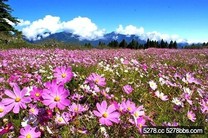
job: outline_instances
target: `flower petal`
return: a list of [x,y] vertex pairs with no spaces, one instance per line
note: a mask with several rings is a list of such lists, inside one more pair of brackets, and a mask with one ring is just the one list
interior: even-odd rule
[[100,117],[102,117],[102,114],[95,110],[93,112],[95,116]]
[[9,90],[5,90],[5,94],[10,97],[14,99],[16,98],[15,94]]

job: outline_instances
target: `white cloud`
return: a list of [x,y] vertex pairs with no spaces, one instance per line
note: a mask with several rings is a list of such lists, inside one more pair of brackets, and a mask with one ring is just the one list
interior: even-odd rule
[[204,43],[208,42],[208,39],[191,39],[193,40],[189,40],[186,42],[190,44],[197,43],[201,43],[206,42]]
[[144,32],[144,28],[142,27],[138,28],[132,25],[129,25],[124,28],[122,27],[124,26],[120,25],[119,26],[116,30],[116,32],[121,34],[128,35],[142,35]]
[[60,17],[48,15],[41,19],[37,20],[32,22],[32,23],[23,21],[24,25],[28,25],[22,29],[23,34],[29,39],[32,40],[36,40],[41,38],[37,38],[37,35],[41,35],[44,37],[48,36],[43,33],[47,32],[50,32],[51,34],[62,31],[66,31],[80,36],[80,39],[94,39],[99,38],[103,36],[105,31],[103,30],[99,30],[95,23],[92,22],[89,18],[85,17],[78,17],[73,19],[69,21],[63,22],[60,19]]
[[62,28],[62,23],[61,25],[60,19],[59,17],[51,16],[52,15],[48,15],[46,16],[42,19],[40,19],[31,23],[30,25],[25,27],[25,28],[22,29],[23,34],[29,39],[31,40],[35,40],[37,39],[37,35],[42,35],[46,32],[56,33],[57,32]]
[[73,33],[74,34],[78,35],[82,38],[81,39],[87,38],[85,39],[95,39],[103,36],[105,31],[106,30],[99,30],[95,23],[92,22],[89,18],[85,17],[77,17],[72,20],[67,22],[63,22],[63,30],[66,30]]
[[[21,30],[26,37],[31,40],[36,40],[40,39],[40,34],[42,37],[46,37],[50,34],[44,32],[50,32],[51,34],[56,33],[62,31],[66,31],[71,33],[75,35],[79,35],[81,40],[82,39],[87,39],[91,40],[93,39],[102,38],[105,33],[105,29],[99,29],[96,24],[92,22],[90,18],[84,17],[80,17],[80,16],[68,21],[61,21],[60,17],[56,16],[46,15],[43,19],[39,19],[35,21],[31,22],[26,20],[19,19],[20,23],[18,25],[19,27],[23,27],[22,30]],[[135,35],[140,36],[141,39],[145,40],[149,39],[154,40],[158,40],[156,41],[163,39],[168,42],[171,40],[179,42],[184,42],[188,41],[182,38],[177,35],[171,35],[160,33],[156,31],[150,32],[145,32],[143,27],[137,27],[132,25],[128,25],[124,27],[120,24],[116,30],[116,34],[117,33],[128,35]]]
[[26,21],[22,19],[18,19],[19,23],[16,25],[21,26],[26,26],[31,24],[31,22],[27,20]]
[[120,24],[116,30],[116,34],[117,33],[128,35],[134,35],[141,36],[139,37],[143,40],[147,40],[149,38],[151,40],[156,40],[158,41],[162,39],[168,42],[172,41],[171,40],[179,42],[184,42],[188,41],[182,38],[177,35],[171,35],[165,34],[155,31],[149,32],[145,32],[143,27],[139,27],[139,28],[135,26],[131,25],[129,25],[125,27],[124,27],[121,25]]
[[162,39],[168,42],[172,41],[171,40],[179,42],[184,42],[188,41],[175,34],[174,35],[164,34],[160,33],[156,31],[152,31],[154,32],[147,32],[145,35],[146,39],[149,38],[151,40],[157,40],[157,41]]

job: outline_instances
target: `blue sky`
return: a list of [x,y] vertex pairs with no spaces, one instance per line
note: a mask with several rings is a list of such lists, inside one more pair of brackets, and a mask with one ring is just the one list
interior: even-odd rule
[[[24,31],[25,34],[30,36],[34,35],[38,32],[41,33],[46,30],[51,30],[47,27],[43,29],[45,25],[39,28],[33,23],[42,20],[42,22],[37,25],[46,24],[51,21],[55,21],[58,23],[51,24],[54,33],[61,30],[68,30],[75,34],[84,33],[83,37],[89,37],[93,33],[93,38],[101,36],[105,33],[116,31],[125,34],[131,34],[135,33],[144,37],[150,37],[153,39],[165,38],[170,39],[172,38],[178,40],[188,40],[189,42],[208,41],[208,7],[207,9],[208,1],[206,0],[9,0],[8,4],[10,5],[13,10],[12,15],[22,20],[22,22],[29,21],[27,24],[18,26],[17,28]],[[33,33],[28,34],[28,30],[33,30]],[[46,19],[46,15],[50,15],[50,19]],[[89,34],[85,32],[89,30]],[[86,27],[83,25],[90,25]],[[72,27],[79,27],[77,29]],[[74,25],[75,24],[80,25],[78,26]]]

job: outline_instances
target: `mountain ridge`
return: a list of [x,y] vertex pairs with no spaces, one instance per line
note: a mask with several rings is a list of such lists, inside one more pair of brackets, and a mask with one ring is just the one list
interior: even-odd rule
[[[90,40],[81,38],[79,35],[76,35],[69,32],[63,32],[65,31],[61,32],[60,32],[52,34],[49,32],[45,32],[44,35],[37,35],[38,40],[30,40],[25,37],[24,39],[29,42],[32,43],[40,43],[49,40],[54,40],[66,43],[74,43],[83,45],[87,43],[89,43],[94,46],[97,46],[99,43],[100,42],[107,44],[112,41],[115,40],[116,40],[120,43],[123,39],[128,43],[130,43],[133,39],[137,41],[138,41],[139,44],[144,44],[148,41],[141,39],[141,37],[137,35],[127,35],[121,34],[114,32],[108,33],[106,34],[102,37],[95,39]],[[186,42],[181,42],[183,43],[178,43],[179,48],[180,47],[182,47],[189,44]],[[160,39],[159,42],[161,41]],[[46,34],[46,38],[45,36]]]

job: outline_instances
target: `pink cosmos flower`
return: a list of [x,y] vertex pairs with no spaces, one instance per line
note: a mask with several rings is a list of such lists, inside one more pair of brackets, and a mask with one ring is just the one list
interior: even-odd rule
[[7,113],[6,111],[7,111],[5,107],[1,102],[0,104],[0,118],[4,117]]
[[124,101],[124,104],[121,104],[124,106],[124,110],[130,112],[128,113],[132,113],[136,110],[136,106],[135,103],[129,100],[128,99],[125,103]]
[[15,113],[19,113],[20,109],[20,108],[25,109],[26,109],[26,104],[31,102],[31,98],[29,97],[25,97],[26,91],[27,93],[27,88],[25,88],[21,90],[20,89],[18,85],[17,84],[13,84],[13,92],[9,90],[6,90],[5,93],[9,98],[4,98],[2,101],[2,103],[6,106],[7,110],[7,112],[10,112],[12,109],[13,107],[13,112]]
[[66,112],[63,112],[61,115],[57,113],[55,118],[55,122],[60,125],[64,125],[68,124],[71,119],[70,114]]
[[196,117],[195,113],[191,112],[193,111],[188,111],[187,114],[188,119],[192,121],[193,122],[195,122],[196,118],[195,115]]
[[72,79],[73,75],[73,73],[71,67],[68,67],[68,68],[64,66],[60,67],[56,67],[54,71],[54,75],[58,83],[63,83],[63,84],[68,82]]
[[18,137],[21,138],[39,138],[41,136],[41,132],[37,131],[36,132],[36,127],[34,127],[34,128],[29,125],[28,125],[25,127],[20,129],[20,134],[22,134]]
[[1,103],[0,104],[0,118],[4,117],[7,113],[7,110],[5,106]]
[[78,101],[82,100],[82,99],[84,96],[77,93],[76,93],[72,95],[71,98],[76,101]]
[[117,123],[119,123],[119,119],[120,115],[117,111],[116,113],[116,109],[114,105],[112,103],[108,108],[107,106],[107,102],[105,101],[104,100],[101,104],[97,103],[96,106],[98,111],[94,110],[93,112],[95,116],[100,117],[99,121],[101,125],[102,124],[104,125],[111,126],[112,124],[112,122]]
[[34,100],[34,101],[38,101],[42,100],[42,90],[36,87],[33,87],[32,91],[30,93],[31,98],[35,99]]
[[130,86],[132,85],[125,85],[124,87],[123,85],[123,90],[126,94],[130,94],[133,90],[134,89]]
[[103,87],[107,84],[106,83],[105,78],[95,73],[92,73],[85,81],[85,83],[89,83],[89,84],[94,86],[95,83],[97,85]]
[[114,103],[113,103],[116,109],[120,112],[125,112],[126,110],[126,108],[125,101],[123,101],[120,103],[118,103],[114,101]]
[[104,97],[108,99],[112,99],[114,97],[112,95],[108,94],[109,90],[109,88],[105,88],[107,89],[100,90],[102,91],[100,92]]
[[29,110],[29,114],[38,115],[39,109],[38,111],[37,105],[31,105],[33,104],[29,105],[30,109]]
[[146,121],[145,120],[143,117],[139,117],[138,119],[137,117],[136,125],[140,133],[142,133],[142,127],[145,126]]
[[195,79],[192,73],[187,73],[186,75],[186,79],[188,83],[195,83],[196,80]]
[[186,101],[191,105],[192,105],[193,101],[192,103],[191,96],[187,93],[183,93],[183,96]]
[[132,113],[133,117],[136,119],[139,117],[146,115],[145,114],[143,106],[139,106],[139,107],[135,109]]
[[52,82],[50,85],[48,82],[46,86],[48,86],[47,89],[44,89],[42,94],[43,100],[44,101],[42,101],[44,105],[49,106],[50,109],[54,109],[53,108],[57,107],[62,110],[67,106],[69,106],[70,102],[67,98],[69,95],[69,91],[65,89],[63,85],[59,85],[55,82],[57,81],[52,81]]
[[202,99],[200,105],[201,105],[201,109],[202,113],[208,113],[208,100],[206,100]]
[[126,58],[122,63],[122,64],[127,65],[129,64],[129,62]]
[[145,71],[147,71],[147,67],[148,68],[146,63],[142,64],[142,69]]
[[70,111],[74,112],[74,113],[78,114],[83,112],[87,110],[82,106],[83,105],[73,103],[70,107],[69,110]]

